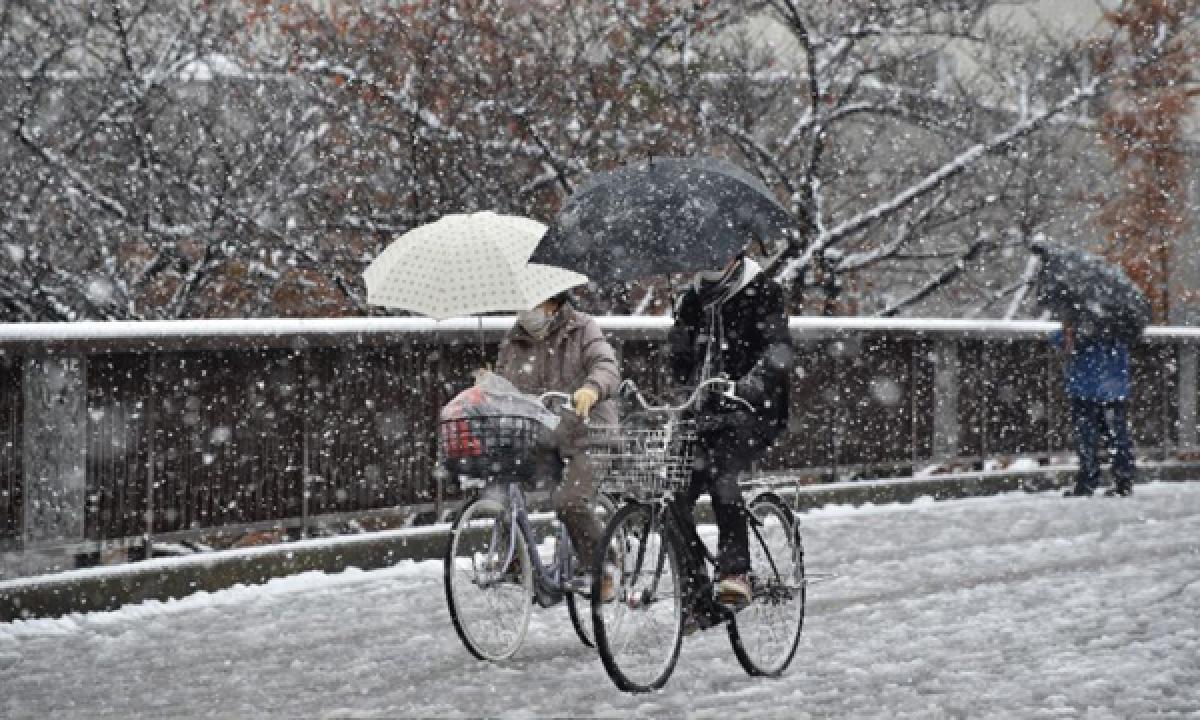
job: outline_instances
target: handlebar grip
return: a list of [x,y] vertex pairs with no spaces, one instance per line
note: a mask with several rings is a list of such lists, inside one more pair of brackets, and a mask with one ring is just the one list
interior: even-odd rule
[[636,383],[632,379],[627,379],[622,381],[618,388],[618,394],[620,398],[627,400],[636,399],[639,393]]
[[539,395],[539,400],[544,406],[549,407],[548,400],[558,400],[562,402],[562,406],[570,410],[574,410],[573,399],[571,395],[567,393],[556,391],[548,391]]

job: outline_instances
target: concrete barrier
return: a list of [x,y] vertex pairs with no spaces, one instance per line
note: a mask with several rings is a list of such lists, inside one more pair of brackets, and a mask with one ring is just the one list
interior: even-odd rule
[[[230,551],[220,551],[179,558],[163,558],[116,566],[88,568],[48,576],[25,578],[0,583],[0,622],[115,609],[123,605],[145,601],[177,599],[201,591],[211,592],[238,585],[261,584],[273,578],[309,571],[338,572],[353,567],[365,570],[384,568],[405,560],[437,559],[443,555],[450,525],[442,524],[410,529],[387,531]],[[835,504],[848,505],[903,503],[927,496],[939,500],[989,495],[1016,491],[1037,492],[1061,487],[1073,481],[1074,467],[1060,466],[1025,472],[983,472],[913,478],[812,485],[775,484],[773,488],[799,511]],[[1139,466],[1141,481],[1180,481],[1200,479],[1200,462]],[[544,530],[552,519],[548,513],[538,513],[534,525]],[[701,522],[712,521],[707,505],[701,503],[697,515]]]

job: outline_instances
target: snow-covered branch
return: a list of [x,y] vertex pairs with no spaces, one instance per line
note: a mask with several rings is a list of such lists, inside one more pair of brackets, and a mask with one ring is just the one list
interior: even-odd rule
[[1013,288],[1014,295],[1004,315],[1005,320],[1015,319],[1031,285],[1035,278],[1039,268],[1040,262],[1036,256],[1031,255],[1027,261],[1025,269]]
[[872,225],[876,224],[941,187],[949,180],[969,169],[985,155],[1009,148],[1015,141],[1033,132],[1054,117],[1096,96],[1103,82],[1112,76],[1107,75],[1095,77],[1088,83],[1045,110],[1019,121],[1006,130],[968,148],[917,182],[891,197],[825,231],[785,268],[785,275],[791,276],[809,264],[814,254]]
[[881,317],[890,317],[894,316],[903,309],[920,301],[946,285],[961,274],[965,272],[967,263],[973,260],[990,244],[990,240],[983,237],[974,241],[962,252],[960,256],[943,268],[915,291],[889,305],[877,314]]

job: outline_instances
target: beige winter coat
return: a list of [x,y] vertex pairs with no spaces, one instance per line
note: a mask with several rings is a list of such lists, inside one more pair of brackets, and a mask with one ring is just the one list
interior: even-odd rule
[[599,398],[590,415],[591,422],[599,424],[616,424],[618,417],[616,405],[612,398],[619,386],[620,376],[614,350],[605,338],[597,322],[590,315],[577,311],[569,305],[563,305],[553,320],[547,337],[540,341],[528,334],[519,324],[515,324],[503,340],[498,353],[496,372],[510,381],[522,392],[534,394],[550,391],[571,393],[586,384],[598,392]]

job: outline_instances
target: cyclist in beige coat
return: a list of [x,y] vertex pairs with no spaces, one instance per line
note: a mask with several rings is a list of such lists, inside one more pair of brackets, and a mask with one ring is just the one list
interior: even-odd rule
[[565,417],[554,436],[555,452],[539,459],[545,467],[539,469],[553,477],[559,475],[566,459],[562,480],[552,492],[551,501],[558,517],[566,526],[578,556],[589,567],[603,532],[592,506],[596,482],[584,456],[587,438],[584,420],[593,424],[616,425],[618,417],[614,396],[621,381],[615,353],[593,317],[574,308],[564,292],[519,315],[516,322],[502,342],[498,354],[496,372],[514,384],[521,392],[533,394],[554,391],[571,394],[577,417]]

